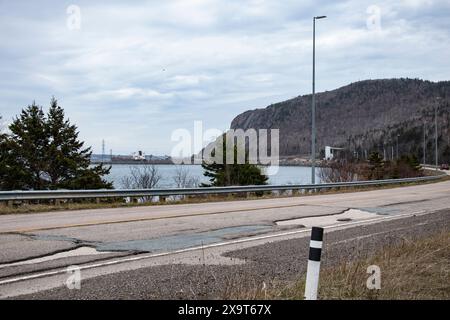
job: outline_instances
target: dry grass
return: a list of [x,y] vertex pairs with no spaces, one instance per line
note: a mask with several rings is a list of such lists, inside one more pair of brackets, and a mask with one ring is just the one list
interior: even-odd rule
[[[321,271],[319,293],[320,299],[380,299],[384,300],[405,299],[409,300],[418,299],[450,299],[450,233],[444,232],[432,237],[412,242],[405,239],[401,244],[390,247],[385,247],[376,254],[370,257],[363,257],[352,262],[342,264],[333,268],[326,268]],[[378,265],[381,270],[381,290],[367,290],[366,283],[369,275],[366,271],[369,265]],[[281,296],[288,299],[303,299],[305,279],[304,277],[297,282],[283,289]]]
[[[0,205],[0,215],[13,214],[23,214],[40,213],[54,211],[79,210],[86,209],[93,209],[122,207],[129,206],[124,203],[98,203],[100,204],[89,202],[81,202],[79,203],[63,203],[58,205],[48,204],[24,204],[16,205],[12,206]],[[136,206],[136,204],[133,205]]]

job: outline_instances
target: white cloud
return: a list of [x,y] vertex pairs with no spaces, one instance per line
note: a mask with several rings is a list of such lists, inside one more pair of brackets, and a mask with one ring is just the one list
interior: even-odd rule
[[418,8],[425,6],[432,6],[434,2],[433,0],[401,0],[401,6],[407,7]]
[[[434,80],[450,79],[450,68],[446,63],[450,49],[450,4],[445,0],[371,1],[335,1],[205,0],[139,1],[128,3],[116,1],[78,1],[82,17],[81,30],[73,31],[66,29],[66,5],[55,0],[40,2],[4,2],[0,4],[1,37],[0,50],[0,114],[9,120],[33,100],[47,106],[53,94],[57,97],[69,116],[79,127],[83,138],[99,152],[103,137],[115,152],[131,152],[139,147],[150,153],[170,153],[170,136],[173,129],[191,128],[194,120],[203,120],[208,128],[226,129],[234,116],[244,111],[310,92],[312,15],[329,15],[317,25],[317,90],[329,90],[364,78],[397,77],[419,77]],[[381,8],[381,31],[375,33],[366,28],[367,8],[374,4]]]
[[86,97],[94,98],[98,100],[107,98],[120,99],[143,98],[168,98],[172,97],[172,94],[163,94],[155,90],[150,89],[136,88],[119,88],[121,89],[103,91],[96,94],[90,95],[92,96],[87,95]]

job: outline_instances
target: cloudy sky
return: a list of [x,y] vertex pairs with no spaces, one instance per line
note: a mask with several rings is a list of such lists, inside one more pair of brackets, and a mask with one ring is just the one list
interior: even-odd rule
[[403,77],[419,78],[436,81],[450,79],[450,0],[428,0],[371,1],[263,0],[95,1],[22,1],[0,0],[0,114],[8,122],[33,100],[47,109],[52,95],[57,98],[71,120],[78,125],[81,138],[99,154],[102,140],[106,139],[106,148],[124,154],[143,149],[148,154],[169,154],[176,143],[171,141],[172,131],[181,128],[193,130],[195,120],[202,120],[204,129],[214,128],[225,130],[236,115],[246,110],[263,107],[311,91],[312,15],[328,15],[328,19],[319,21],[317,27],[317,91],[330,90],[363,79]]

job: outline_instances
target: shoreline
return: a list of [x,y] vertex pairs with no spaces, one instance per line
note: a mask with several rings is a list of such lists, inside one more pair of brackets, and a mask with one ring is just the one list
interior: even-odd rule
[[[110,165],[139,165],[137,166],[144,165],[161,165],[182,166],[201,166],[201,164],[176,164],[172,162],[169,163],[165,162],[145,162],[137,161],[135,162],[131,161],[109,162],[105,162],[91,161],[91,165],[96,165],[103,164],[107,166]],[[285,163],[277,165],[280,167],[309,167],[310,169],[311,165],[309,164]],[[316,167],[321,167],[322,165],[320,162],[316,163]],[[263,167],[269,167],[266,165],[259,165]]]

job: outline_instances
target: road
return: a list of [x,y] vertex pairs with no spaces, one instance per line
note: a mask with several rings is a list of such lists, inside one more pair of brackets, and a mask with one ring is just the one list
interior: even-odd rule
[[[307,238],[312,225],[324,226],[329,234],[339,241],[361,239],[370,235],[382,235],[385,230],[421,233],[440,228],[448,229],[450,208],[450,180],[437,183],[361,192],[267,199],[127,208],[102,209],[0,216],[0,298],[17,297],[50,298],[115,298],[138,297],[142,298],[177,297],[178,287],[185,288],[180,295],[186,297],[186,279],[197,279],[193,274],[199,274],[198,267],[206,265],[216,268],[224,268],[219,274],[235,274],[237,269],[242,274],[252,269],[252,274],[292,275],[301,271],[302,267],[289,268],[294,264],[280,264],[281,255],[291,258],[297,253],[291,246],[301,245],[303,250],[307,250]],[[70,265],[81,266],[83,290],[69,290],[64,285],[68,275],[65,268]],[[168,281],[165,286],[151,282],[153,290],[142,288],[142,274],[145,270],[145,275],[154,274],[155,279],[164,279]],[[188,297],[198,298],[197,293],[189,291]],[[265,262],[258,261],[258,257],[267,255]],[[260,269],[266,263],[272,267]],[[273,249],[283,243],[282,247]]]

